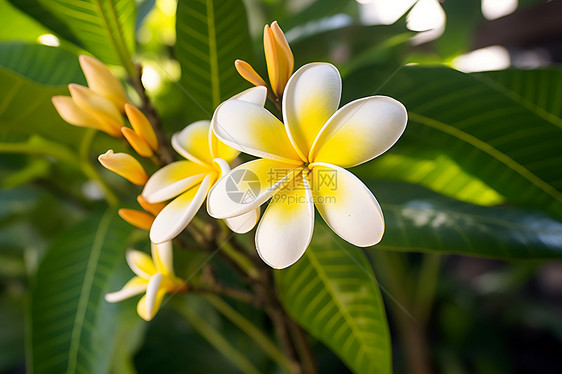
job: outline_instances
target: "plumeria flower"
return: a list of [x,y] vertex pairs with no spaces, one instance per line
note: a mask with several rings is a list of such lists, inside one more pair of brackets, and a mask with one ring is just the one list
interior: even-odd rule
[[[210,129],[210,121],[199,121],[189,125],[183,130],[172,137],[172,146],[181,155],[187,159],[169,164],[152,175],[146,184],[141,196],[149,203],[158,203],[173,199],[155,218],[150,231],[150,238],[153,243],[160,243],[173,239],[188,225],[204,202],[210,189],[222,175],[230,171],[229,163],[233,161],[240,152],[228,146],[219,141]],[[226,220],[227,225],[235,232],[243,233],[252,229],[259,219],[259,210],[253,210],[240,217],[233,216]],[[253,87],[232,98],[238,101],[243,101],[262,108],[266,98],[266,89],[262,87]]]
[[[314,223],[314,206],[333,231],[348,242],[361,247],[374,245],[381,240],[384,229],[383,213],[375,197],[361,181],[346,169],[366,162],[382,154],[394,144],[405,130],[407,113],[403,104],[389,97],[374,96],[356,100],[338,109],[341,92],[341,76],[333,65],[325,63],[312,63],[302,67],[291,77],[285,89],[282,106],[284,124],[264,108],[238,99],[225,102],[216,109],[213,129],[218,138],[232,147],[261,158],[241,165],[219,180],[211,190],[207,203],[208,212],[212,217],[224,219],[249,212],[273,197],[258,226],[256,234],[256,246],[261,259],[274,268],[289,267],[301,257],[311,241]],[[232,175],[242,172],[255,176],[259,190],[252,201],[240,202],[232,199],[228,188]]]
[[[292,52],[283,32],[275,20],[270,26],[266,25],[264,29],[264,49],[269,79],[272,90],[277,97],[281,98],[286,85],[293,72],[294,66],[294,58]],[[249,82],[257,86],[267,86],[263,78],[253,69],[251,65],[242,60],[235,60],[235,66],[240,75]]]
[[131,297],[142,293],[146,293],[139,301],[137,307],[137,311],[140,317],[147,321],[152,320],[161,306],[162,300],[167,293],[175,293],[187,291],[187,284],[175,275],[173,267],[173,261],[172,246],[171,242],[166,242],[158,245],[152,244],[151,248],[152,254],[152,258],[143,252],[132,250],[128,250],[126,254],[126,260],[131,269],[136,275],[119,291],[106,294],[105,299],[109,302],[118,302]]

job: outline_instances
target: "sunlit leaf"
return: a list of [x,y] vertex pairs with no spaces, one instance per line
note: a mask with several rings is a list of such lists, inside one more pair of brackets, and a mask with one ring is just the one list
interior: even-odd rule
[[86,49],[99,59],[108,64],[122,65],[128,69],[132,69],[131,56],[135,50],[135,37],[134,33],[136,16],[135,0],[39,0],[42,6],[61,19],[83,44]]
[[28,372],[33,373],[105,373],[109,365],[114,339],[114,331],[117,320],[116,305],[107,303],[103,298],[104,293],[108,292],[112,273],[116,268],[124,253],[130,227],[120,219],[114,211],[108,210],[102,215],[93,215],[90,219],[62,235],[52,246],[45,256],[39,267],[32,286],[29,309],[30,315],[30,326],[28,350],[29,360]]
[[345,362],[355,373],[391,373],[391,352],[390,339],[384,307],[375,277],[367,260],[361,249],[350,246],[343,247],[338,241],[334,241],[325,226],[317,225],[314,239],[302,258],[294,265],[284,270],[275,272],[277,288],[283,304],[289,313],[310,333],[325,344]]
[[[390,79],[377,94],[385,94],[396,98],[404,103],[409,112],[409,124],[400,142],[403,147],[411,144],[439,150],[450,157],[467,172],[475,176],[512,202],[531,208],[540,208],[562,218],[562,159],[559,151],[562,140],[562,130],[559,117],[545,116],[533,106],[525,105],[508,91],[477,77],[440,67],[415,67],[404,68]],[[376,87],[371,87],[369,75],[364,75],[360,89],[353,94],[374,95]],[[541,93],[547,87],[538,89]]]

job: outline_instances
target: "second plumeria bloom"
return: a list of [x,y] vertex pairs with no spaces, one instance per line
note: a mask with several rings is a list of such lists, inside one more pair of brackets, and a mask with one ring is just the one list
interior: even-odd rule
[[[164,167],[152,175],[146,184],[141,196],[149,203],[158,203],[173,199],[156,217],[150,229],[150,238],[152,242],[159,243],[173,239],[189,224],[204,202],[210,189],[222,175],[230,171],[229,163],[235,159],[239,152],[221,142],[210,129],[210,121],[199,121],[189,125],[183,130],[172,137],[172,145],[175,150],[188,160],[174,162]],[[259,219],[259,210],[246,211],[244,215],[234,215],[225,220],[228,226],[235,232],[243,233],[252,229]],[[243,101],[263,108],[267,93],[265,87],[253,87],[232,98]]]
[[[282,106],[284,124],[264,108],[251,103],[235,100],[224,102],[215,112],[213,129],[218,138],[230,146],[263,159],[251,161],[234,169],[211,189],[207,205],[209,214],[216,218],[226,218],[246,213],[272,198],[257,229],[256,244],[259,255],[269,265],[275,268],[289,267],[301,257],[311,241],[314,224],[314,205],[329,226],[342,238],[355,245],[363,247],[374,245],[381,240],[384,230],[384,220],[380,206],[370,190],[356,177],[345,169],[367,162],[388,150],[398,139],[406,128],[407,111],[401,103],[389,97],[373,96],[356,100],[338,109],[341,93],[341,76],[333,65],[325,63],[314,63],[303,66],[290,79],[285,89]],[[248,184],[252,199],[239,200],[232,193],[232,186],[238,175],[250,176],[254,184]]]
[[140,317],[147,321],[153,319],[159,309],[163,299],[167,293],[187,292],[187,287],[186,283],[175,275],[173,267],[173,259],[172,246],[171,242],[166,242],[159,245],[152,244],[152,258],[143,252],[135,250],[128,250],[126,254],[126,259],[129,266],[136,276],[131,279],[121,290],[106,294],[105,299],[109,302],[118,302],[142,293],[146,293],[140,300],[137,307],[137,311]]

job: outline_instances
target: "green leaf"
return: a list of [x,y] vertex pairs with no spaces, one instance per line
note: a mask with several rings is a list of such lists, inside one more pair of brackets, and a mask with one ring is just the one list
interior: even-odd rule
[[176,26],[177,40],[175,51],[182,70],[181,83],[184,87],[194,111],[194,117],[203,118],[210,118],[215,108],[224,100],[243,90],[247,85],[235,70],[234,63],[236,59],[248,60],[251,55],[251,40],[249,34],[245,9],[241,0],[180,0],[178,4]]
[[[436,149],[448,155],[464,169],[513,202],[531,208],[542,209],[562,218],[562,174],[560,148],[562,137],[560,119],[548,117],[532,106],[524,105],[510,93],[480,78],[442,67],[405,67],[399,72],[377,93],[391,96],[403,102],[409,113],[409,121],[405,134],[399,142],[404,146],[408,144]],[[373,94],[369,75],[363,74],[362,87],[353,94]]]
[[106,373],[109,365],[114,339],[114,331],[117,318],[117,305],[106,303],[102,296],[109,291],[111,275],[123,257],[130,229],[128,225],[118,218],[114,211],[108,210],[102,215],[96,215],[61,236],[48,251],[40,265],[31,288],[31,294],[29,307],[30,327],[28,343],[29,373]]
[[68,27],[40,4],[39,0],[6,0],[11,4],[56,34],[61,37],[76,44],[80,45],[80,43],[72,33]]
[[283,305],[293,318],[315,337],[321,341],[339,356],[355,373],[391,373],[391,350],[390,339],[384,307],[375,277],[362,250],[348,245],[343,246],[340,242],[332,239],[324,225],[317,225],[313,241],[303,256],[298,262],[287,269],[275,272],[276,285]]
[[465,203],[437,194],[422,187],[403,183],[378,181],[371,184],[371,189],[381,204],[385,219],[385,234],[380,244],[372,248],[405,251],[433,252],[443,254],[457,254],[504,259],[545,259],[562,257],[562,223],[540,212],[530,211],[508,206],[486,207]]
[[122,65],[131,75],[135,72],[130,58],[135,49],[135,29],[136,9],[135,0],[38,0],[42,5],[66,24],[73,33],[83,44],[85,48],[95,56],[107,64]]
[[63,49],[54,47],[18,42],[9,42],[0,44],[0,101],[0,133],[4,135],[8,134],[12,136],[19,134],[32,135],[40,135],[48,139],[76,146],[78,140],[83,136],[84,130],[68,124],[62,120],[52,104],[51,97],[58,95],[68,95],[68,89],[64,86],[71,82],[85,84],[85,80],[76,57]]
[[62,86],[71,83],[86,84],[85,79],[80,67],[77,57],[71,53],[61,48],[15,41],[15,42],[0,43],[0,66],[18,74],[38,84],[50,86]]

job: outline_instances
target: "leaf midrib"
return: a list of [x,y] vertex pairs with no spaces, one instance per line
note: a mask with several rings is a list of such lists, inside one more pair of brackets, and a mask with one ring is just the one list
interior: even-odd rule
[[452,136],[486,153],[502,163],[528,181],[536,187],[544,192],[559,202],[562,202],[562,194],[549,184],[526,168],[496,148],[472,135],[465,132],[457,128],[440,121],[427,117],[413,111],[409,111],[409,116],[412,120],[421,124],[435,129]]
[[208,33],[209,37],[209,55],[211,74],[210,76],[211,80],[211,84],[212,102],[213,108],[217,107],[220,103],[220,84],[218,64],[218,58],[216,34],[216,29],[214,11],[214,4],[213,0],[206,0]]
[[80,345],[81,336],[82,332],[89,299],[104,241],[111,222],[113,217],[112,211],[108,210],[104,214],[101,219],[95,234],[84,277],[84,281],[81,290],[77,309],[72,331],[70,345],[68,353],[68,361],[67,374],[75,373]]
[[[329,281],[329,278],[316,258],[314,252],[310,250],[307,253],[311,263],[316,270],[323,283],[325,284],[325,288],[332,296],[332,300],[337,306],[353,333],[358,340],[361,335],[356,325],[354,320],[338,299],[337,294],[332,285]],[[367,353],[365,348],[363,344],[360,344],[360,350],[365,354]]]

